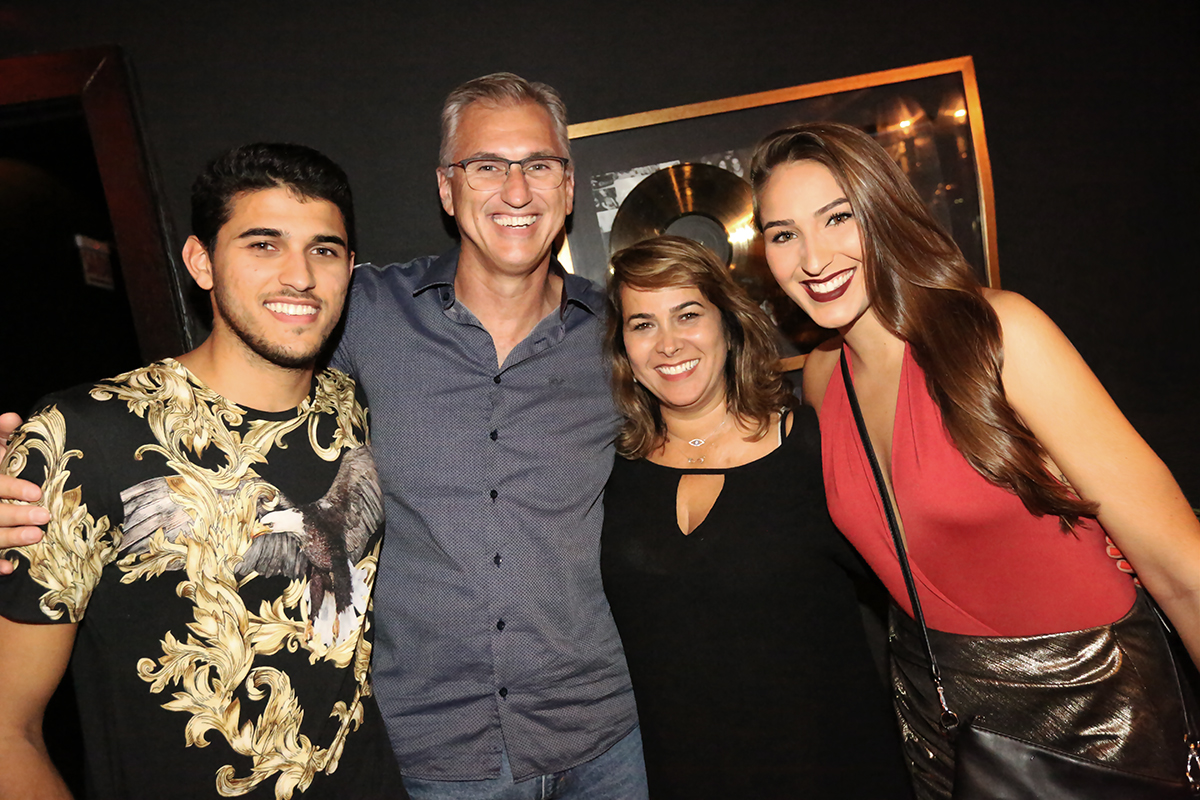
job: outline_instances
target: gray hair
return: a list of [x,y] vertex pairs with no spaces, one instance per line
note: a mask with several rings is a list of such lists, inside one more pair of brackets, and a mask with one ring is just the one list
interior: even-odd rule
[[445,166],[453,158],[454,141],[462,116],[468,106],[478,102],[494,106],[505,106],[534,103],[544,108],[553,120],[554,133],[563,154],[569,157],[570,153],[566,107],[559,93],[547,84],[529,81],[512,73],[498,72],[471,80],[454,89],[446,98],[441,115],[441,141],[439,155],[439,166]]

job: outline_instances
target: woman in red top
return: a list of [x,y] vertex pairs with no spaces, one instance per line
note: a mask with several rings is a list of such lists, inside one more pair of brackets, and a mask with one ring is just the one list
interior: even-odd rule
[[[1200,525],[1167,468],[1136,433],[1064,335],[1037,307],[1019,295],[981,287],[952,240],[933,219],[899,167],[869,136],[849,126],[818,122],[781,130],[760,143],[751,170],[769,268],[784,289],[817,323],[840,334],[812,353],[804,371],[804,397],[820,414],[826,493],[834,520],[888,587],[902,613],[892,613],[894,693],[919,797],[950,797],[953,781],[953,749],[938,723],[939,710],[882,504],[894,504],[952,709],[965,718],[982,714],[990,727],[1133,772],[1179,781],[1186,759],[1179,697],[1165,642],[1129,576],[1118,571],[1106,554],[1105,533],[1113,539],[1179,631],[1194,661],[1200,659]],[[889,495],[881,499],[851,413],[838,362],[845,357]]]

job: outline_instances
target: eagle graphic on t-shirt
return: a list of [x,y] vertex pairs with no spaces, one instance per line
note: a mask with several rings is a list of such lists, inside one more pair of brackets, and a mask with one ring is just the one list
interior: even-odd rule
[[[259,503],[258,518],[263,530],[256,531],[234,572],[239,579],[253,574],[307,579],[309,602],[307,625],[308,639],[320,634],[329,646],[338,644],[355,627],[342,617],[365,609],[369,588],[356,564],[362,559],[368,543],[383,518],[381,494],[374,460],[368,445],[345,452],[333,483],[322,498],[299,506],[277,489],[274,503]],[[171,498],[173,477],[146,480],[121,492],[125,515],[120,555],[135,554],[148,551],[150,538],[161,529],[167,542],[189,536],[193,523],[186,510]],[[246,483],[262,478],[244,478],[229,495],[241,491]]]

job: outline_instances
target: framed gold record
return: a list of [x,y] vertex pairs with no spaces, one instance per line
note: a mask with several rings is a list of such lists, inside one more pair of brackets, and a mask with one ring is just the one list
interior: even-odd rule
[[754,223],[752,190],[748,183],[730,171],[704,163],[684,163],[663,168],[642,180],[623,201],[614,217],[609,237],[609,254],[649,238],[665,234],[681,235],[706,245],[734,270],[745,270],[764,261],[762,242]]
[[[778,290],[764,263],[760,238],[753,224],[748,162],[758,140],[776,129],[805,121],[830,120],[854,124],[874,136],[902,167],[935,216],[953,236],[985,285],[1000,287],[994,203],[981,106],[970,56],[760,93],[576,124],[569,127],[576,184],[575,211],[559,257],[570,270],[603,284],[607,277],[609,256],[618,248],[661,233],[684,234],[711,247],[728,262],[739,281],[772,313],[783,335],[786,356],[803,356],[826,335]],[[787,366],[797,367],[803,359],[793,358]]]

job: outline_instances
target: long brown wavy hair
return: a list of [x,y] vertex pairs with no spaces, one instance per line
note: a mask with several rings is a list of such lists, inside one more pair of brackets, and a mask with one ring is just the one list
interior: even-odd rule
[[608,287],[608,309],[605,348],[611,363],[611,375],[615,404],[625,420],[616,440],[617,453],[629,459],[644,458],[664,444],[667,434],[658,399],[636,380],[624,343],[624,316],[620,290],[627,286],[641,290],[695,286],[720,312],[728,353],[725,366],[726,406],[742,419],[755,421],[754,436],[761,438],[767,431],[774,413],[798,403],[787,380],[777,369],[778,356],[774,326],[711,250],[691,240],[675,236],[660,236],[623,249],[613,256]]
[[1047,470],[1045,449],[1009,404],[1000,378],[1004,355],[1001,327],[972,270],[955,243],[930,214],[902,170],[870,136],[851,126],[822,121],[789,127],[767,136],[757,147],[751,165],[751,182],[757,199],[777,166],[807,159],[827,166],[849,201],[862,236],[867,295],[875,313],[887,330],[907,342],[916,362],[925,373],[928,391],[940,410],[946,430],[963,457],[988,481],[1017,495],[1031,513],[1058,515],[1067,530],[1082,516],[1094,515],[1098,505],[1084,500]]

